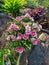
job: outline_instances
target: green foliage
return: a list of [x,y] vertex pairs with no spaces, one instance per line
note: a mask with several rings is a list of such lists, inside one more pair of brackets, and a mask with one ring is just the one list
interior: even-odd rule
[[28,6],[32,6],[33,8],[38,6],[38,0],[26,0],[27,2],[26,6],[27,5]]
[[4,2],[3,0],[0,0],[0,12],[4,12],[2,4],[3,6]]
[[0,12],[4,12],[9,14],[9,13],[13,15],[14,16],[19,15],[19,10],[24,6],[22,5],[32,6],[33,8],[36,7],[40,6],[46,8],[49,6],[49,0],[0,0]]
[[42,7],[47,8],[49,5],[49,0],[41,0],[42,4],[41,2],[41,6],[44,6]]
[[10,13],[14,16],[18,15],[19,14],[19,10],[22,8],[25,3],[25,0],[4,0],[4,6],[3,4],[4,10],[6,13]]
[[46,8],[49,6],[49,0],[26,0],[27,2],[27,4],[25,5],[29,6],[36,7],[40,6]]
[[5,65],[5,64],[4,60],[5,62],[4,54],[7,54],[8,56],[8,60],[10,64],[8,65],[12,65],[11,64],[9,57],[9,56],[11,53],[9,49],[3,49],[5,50],[0,49],[0,65]]
[[0,65],[5,65],[4,61],[4,57],[2,56],[0,59]]
[[10,55],[10,50],[8,49],[3,49],[5,50],[0,49],[0,57],[5,54]]

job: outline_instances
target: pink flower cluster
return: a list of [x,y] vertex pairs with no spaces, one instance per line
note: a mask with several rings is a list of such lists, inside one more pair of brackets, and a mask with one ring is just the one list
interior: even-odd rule
[[26,26],[25,27],[25,32],[27,35],[31,35],[32,37],[36,37],[37,35],[37,34],[35,31],[31,31],[31,29],[29,25],[28,25]]
[[7,38],[8,41],[10,41],[10,39],[15,40],[15,36],[13,35],[9,35]]
[[8,30],[9,33],[12,33],[14,29],[15,30],[17,30],[15,31],[20,30],[19,26],[14,23],[13,25],[12,23]]
[[[37,35],[37,34],[35,31],[31,31],[31,29],[29,25],[25,26],[25,34],[19,33],[18,33],[16,38],[14,35],[9,35],[7,38],[7,40],[11,40],[9,39],[16,40],[22,40],[20,39],[28,40],[29,39],[29,35],[33,36],[31,37],[36,37]],[[17,31],[18,29],[19,31],[19,26],[15,25],[17,24],[12,24],[9,29],[8,32],[9,30],[9,34],[10,32],[11,34],[13,29]],[[11,30],[10,31],[10,29],[11,29]]]
[[32,21],[34,21],[33,17],[31,17],[29,13],[27,13],[22,17],[24,18],[28,18]]
[[[10,41],[12,39],[13,40],[19,41],[19,40],[24,41],[25,40],[27,42],[28,41],[28,38],[33,45],[37,45],[38,44],[38,40],[36,38],[37,37],[37,34],[35,30],[33,30],[35,27],[39,32],[41,28],[42,28],[41,25],[38,25],[34,23],[32,26],[31,25],[29,25],[28,24],[24,26],[25,28],[24,29],[25,29],[24,34],[18,31],[18,30],[20,30],[20,27],[14,23],[14,24],[11,24],[11,26],[9,27],[8,31],[10,34],[7,38],[8,41]],[[16,52],[18,52],[18,53],[23,53],[25,50],[24,47],[21,46],[21,47],[18,46],[18,47],[16,47]],[[14,34],[12,33],[15,30],[15,32],[17,32],[15,37]],[[27,13],[26,16],[30,16]],[[17,19],[18,21],[19,19]],[[22,23],[23,25],[24,23]],[[33,28],[33,29],[32,28]],[[18,31],[18,32],[17,31]]]
[[29,13],[26,13],[26,14],[20,17],[21,16],[16,17],[16,18],[17,21],[21,21],[23,19],[28,18],[32,21],[34,21],[33,17],[31,17]]

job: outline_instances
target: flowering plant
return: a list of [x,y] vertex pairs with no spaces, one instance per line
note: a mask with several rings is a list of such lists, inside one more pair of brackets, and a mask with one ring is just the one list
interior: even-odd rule
[[[7,40],[10,42],[12,42],[11,46],[10,44],[10,49],[13,48],[14,48],[15,52],[18,53],[19,53],[18,61],[17,61],[16,65],[20,65],[19,64],[20,57],[22,53],[27,51],[29,48],[30,50],[32,45],[37,45],[38,44],[38,40],[37,39],[38,35],[37,32],[39,32],[42,27],[40,26],[42,25],[39,25],[30,21],[29,23],[27,22],[22,22],[22,19],[19,17],[15,18],[18,19],[16,20],[21,22],[12,23],[9,28],[8,31],[8,35]],[[27,13],[26,15],[30,17]],[[26,17],[25,15],[24,17]],[[33,20],[32,18],[31,20]]]
[[34,21],[33,17],[31,17],[29,13],[26,13],[26,14],[20,17],[19,16],[17,17],[16,18],[17,21],[24,21],[25,22]]

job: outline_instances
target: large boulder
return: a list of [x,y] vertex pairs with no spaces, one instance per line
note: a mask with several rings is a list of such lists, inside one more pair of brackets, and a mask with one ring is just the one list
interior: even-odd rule
[[44,40],[42,38],[42,36],[40,40],[41,40],[46,42],[42,42],[40,41],[38,45],[34,47],[36,48],[32,49],[32,53],[31,53],[29,58],[28,61],[29,61],[28,65],[49,65],[49,35],[47,34],[46,33],[46,37],[45,37],[45,33],[44,32],[44,37],[42,33],[43,38],[45,38]]
[[5,32],[8,26],[8,24],[9,22],[15,20],[13,18],[5,14],[1,13],[0,14],[0,48],[4,48],[6,40],[6,34],[3,33],[7,33]]
[[7,28],[9,22],[14,20],[13,19],[13,18],[5,14],[1,13],[0,14],[0,38],[2,36],[3,30],[4,32]]

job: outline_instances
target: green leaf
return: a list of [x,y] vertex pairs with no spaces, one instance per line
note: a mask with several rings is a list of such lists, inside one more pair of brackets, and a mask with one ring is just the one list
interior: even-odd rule
[[11,65],[11,62],[9,58],[8,59],[8,60],[10,64],[8,65]]
[[5,65],[4,61],[4,57],[3,55],[2,61],[2,65]]

